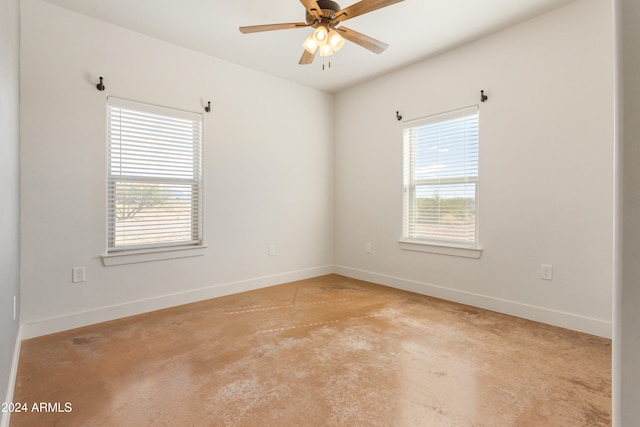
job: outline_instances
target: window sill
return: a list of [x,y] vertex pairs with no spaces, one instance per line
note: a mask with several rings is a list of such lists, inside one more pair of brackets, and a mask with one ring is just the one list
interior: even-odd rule
[[186,246],[147,250],[115,252],[110,254],[102,255],[102,260],[105,267],[113,266],[149,262],[164,260],[203,256],[207,245],[201,245],[199,246]]
[[399,240],[400,249],[404,250],[431,253],[461,257],[479,259],[482,253],[482,248],[476,247],[469,247],[441,244],[429,243],[411,240]]

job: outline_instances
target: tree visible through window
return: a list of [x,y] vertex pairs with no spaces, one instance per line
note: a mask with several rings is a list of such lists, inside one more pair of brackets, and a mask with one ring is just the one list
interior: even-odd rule
[[196,245],[202,243],[201,198],[201,149],[202,115],[110,98],[108,104],[108,252],[182,245]]
[[478,109],[474,107],[430,117],[412,122],[410,126],[404,128],[404,239],[473,247],[478,245],[477,198],[478,172]]

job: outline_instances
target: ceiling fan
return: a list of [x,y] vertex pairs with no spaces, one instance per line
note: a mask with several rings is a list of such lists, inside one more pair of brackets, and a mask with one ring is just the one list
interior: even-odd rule
[[404,0],[362,0],[344,9],[335,2],[330,0],[300,0],[306,10],[306,22],[259,25],[239,27],[240,31],[245,34],[259,32],[310,27],[316,29],[303,43],[304,51],[298,64],[311,64],[317,52],[322,56],[330,56],[344,45],[346,39],[367,49],[377,54],[382,53],[389,45],[341,25],[345,21],[399,2]]

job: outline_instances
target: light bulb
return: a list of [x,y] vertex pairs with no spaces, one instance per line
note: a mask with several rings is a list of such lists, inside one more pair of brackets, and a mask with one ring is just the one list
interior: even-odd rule
[[327,43],[328,35],[328,31],[326,27],[322,25],[317,28],[313,34],[313,38],[315,42],[318,46],[322,46],[326,44]]

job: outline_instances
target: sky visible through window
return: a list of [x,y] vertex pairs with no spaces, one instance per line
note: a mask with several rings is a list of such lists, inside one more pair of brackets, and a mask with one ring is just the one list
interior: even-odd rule
[[420,186],[417,193],[417,197],[433,197],[437,195],[443,198],[475,197],[475,185],[463,184],[450,184],[446,186],[446,191],[442,188],[442,184],[447,182],[449,178],[472,177],[478,177],[478,133],[477,126],[468,126],[466,118],[463,117],[414,128],[412,137],[415,142],[415,162],[414,181],[428,180],[431,184],[432,180],[440,180],[440,186],[430,185]]

